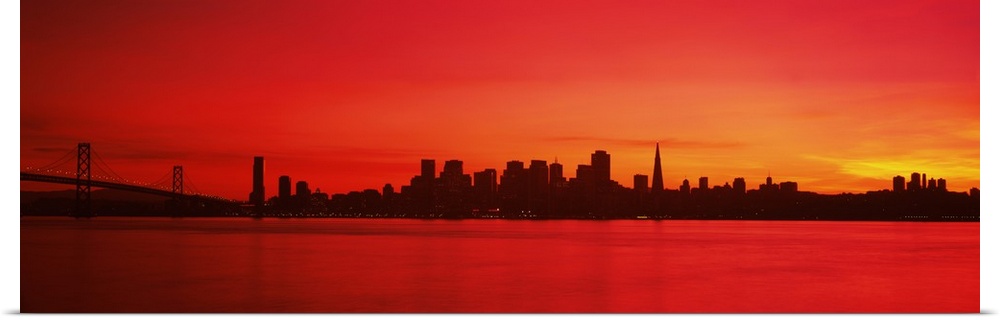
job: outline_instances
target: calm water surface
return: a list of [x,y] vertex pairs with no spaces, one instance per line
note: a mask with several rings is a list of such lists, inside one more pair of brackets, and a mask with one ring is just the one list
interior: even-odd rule
[[979,223],[715,221],[560,221],[353,219],[230,219],[98,218],[90,220],[21,218],[21,312],[979,312]]

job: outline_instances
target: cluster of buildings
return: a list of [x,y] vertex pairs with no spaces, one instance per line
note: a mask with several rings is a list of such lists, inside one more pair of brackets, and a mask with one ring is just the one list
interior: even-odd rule
[[895,176],[893,179],[893,192],[914,191],[924,190],[931,191],[947,191],[947,187],[946,180],[942,178],[940,179],[936,179],[932,178],[928,181],[926,173],[920,174],[922,173],[912,172],[910,182],[907,182],[903,176]]
[[[685,178],[677,189],[664,188],[659,147],[657,143],[652,178],[642,174],[634,174],[631,189],[611,179],[611,154],[601,149],[592,153],[590,164],[578,164],[572,177],[566,177],[562,163],[533,160],[527,163],[517,160],[509,161],[501,171],[491,168],[466,174],[461,160],[446,160],[440,173],[434,159],[421,159],[420,172],[398,191],[388,183],[381,190],[369,189],[330,196],[317,190],[312,193],[305,181],[296,181],[294,194],[289,176],[279,176],[278,196],[265,200],[263,182],[263,157],[255,157],[250,203],[258,214],[278,215],[446,218],[575,218],[594,219],[617,218],[655,218],[791,219],[808,217],[805,213],[832,212],[830,208],[847,208],[859,202],[872,206],[866,199],[828,198],[814,193],[800,192],[795,181],[775,183],[770,176],[755,190],[748,190],[746,179],[739,177],[725,184],[710,187],[708,177],[700,177],[695,187]],[[914,190],[933,190],[946,192],[946,180],[930,178],[914,173],[909,184],[900,175],[893,179],[893,191]]]

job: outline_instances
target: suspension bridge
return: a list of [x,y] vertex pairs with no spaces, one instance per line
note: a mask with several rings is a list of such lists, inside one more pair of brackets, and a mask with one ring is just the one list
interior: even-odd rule
[[[71,185],[76,185],[76,203],[75,209],[71,215],[79,218],[92,217],[96,215],[91,209],[91,188],[107,188],[168,197],[178,203],[202,206],[239,206],[241,202],[198,192],[189,177],[185,180],[183,166],[178,165],[174,167],[158,180],[149,183],[124,178],[115,172],[96,151],[91,149],[91,143],[79,143],[75,150],[70,150],[57,160],[45,166],[22,168],[19,180]],[[75,153],[75,172],[67,168],[73,161]]]

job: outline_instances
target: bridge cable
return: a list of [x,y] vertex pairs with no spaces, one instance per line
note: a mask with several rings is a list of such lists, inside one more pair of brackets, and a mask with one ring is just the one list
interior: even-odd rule
[[32,170],[37,171],[44,171],[54,169],[62,166],[71,160],[74,153],[75,149],[73,149],[68,151],[55,161],[49,164],[36,168],[32,168]]
[[184,182],[184,188],[193,191],[190,193],[195,194],[199,194],[201,193],[194,183],[192,181],[189,176],[185,176],[184,179],[183,184]]
[[100,180],[112,181],[114,182],[125,183],[122,180],[111,175],[108,171],[103,168],[99,162],[91,161],[91,177]]
[[172,174],[172,170],[167,172],[162,176],[153,182],[148,185],[152,185],[159,186],[163,186],[167,185],[168,180],[171,180]]
[[98,161],[98,166],[99,168],[102,164],[109,172],[110,170],[110,175],[117,178],[118,179],[123,182],[128,182],[128,180],[124,178],[120,175],[118,174],[107,164],[96,150],[92,150],[91,152],[95,157]]

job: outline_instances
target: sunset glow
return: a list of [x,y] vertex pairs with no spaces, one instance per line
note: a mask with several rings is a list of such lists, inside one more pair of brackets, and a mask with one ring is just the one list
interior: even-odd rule
[[[665,187],[675,190],[682,180],[707,176],[715,186],[743,176],[754,189],[769,174],[779,181],[797,181],[801,190],[824,193],[861,192],[891,188],[892,176],[920,172],[947,180],[950,191],[966,191],[980,184],[979,2],[968,1],[789,1],[99,1],[95,2],[27,1],[21,6],[21,167],[51,164],[81,142],[88,142],[120,176],[153,182],[179,164],[201,192],[245,200],[250,191],[252,156],[266,157],[266,195],[276,195],[278,175],[288,175],[329,193],[403,185],[420,172],[420,159],[451,160],[463,160],[465,173],[503,166],[509,160],[559,160],[570,177],[577,164],[588,164],[593,150],[607,150],[612,160],[612,179],[630,188],[633,174],[652,174],[655,142],[661,143]],[[44,186],[22,182],[22,190]]]

